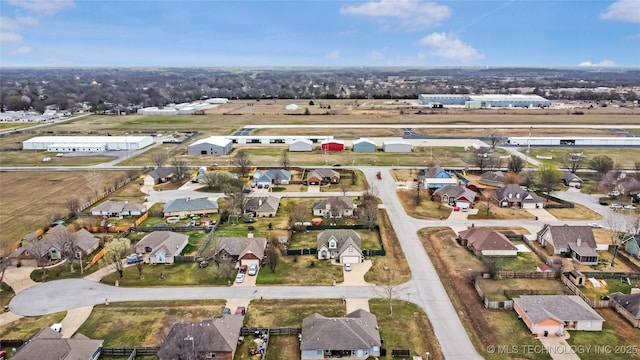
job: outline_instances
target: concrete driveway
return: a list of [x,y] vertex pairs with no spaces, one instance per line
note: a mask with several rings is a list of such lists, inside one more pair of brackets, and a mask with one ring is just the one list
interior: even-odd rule
[[569,338],[569,333],[565,331],[565,335],[561,336],[557,336],[553,335],[546,337],[538,337],[543,346],[547,349],[549,349],[549,353],[551,357],[555,360],[580,360],[580,358],[577,354],[573,352],[571,346],[567,343],[566,339]]
[[32,266],[23,266],[19,267],[11,266],[5,271],[3,281],[13,289],[16,294],[20,292],[37,284],[37,283],[30,279],[30,275],[36,268]]
[[344,278],[344,282],[335,285],[339,286],[352,286],[356,285],[361,286],[371,285],[364,280],[364,275],[368,272],[372,265],[372,260],[365,260],[364,262],[355,264],[351,264],[351,271],[344,271],[344,266],[341,264],[336,264],[336,266],[342,266]]
[[539,221],[555,221],[558,219],[546,210],[541,208],[537,208],[539,209],[527,209],[527,212],[537,217]]

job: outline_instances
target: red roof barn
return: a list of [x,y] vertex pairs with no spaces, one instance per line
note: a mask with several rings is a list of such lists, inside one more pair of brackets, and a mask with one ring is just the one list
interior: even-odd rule
[[344,142],[340,141],[332,140],[328,141],[325,141],[321,143],[321,147],[322,151],[328,151],[333,152],[340,151],[344,151]]

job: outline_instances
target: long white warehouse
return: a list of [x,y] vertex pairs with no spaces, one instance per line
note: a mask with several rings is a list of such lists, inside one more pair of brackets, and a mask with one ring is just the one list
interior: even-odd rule
[[88,151],[92,152],[124,150],[138,150],[146,147],[154,143],[152,136],[39,136],[23,141],[23,150],[46,150],[52,152],[84,152]]
[[619,147],[632,146],[640,146],[640,137],[571,137],[508,137],[507,144],[518,146],[590,146],[615,146]]

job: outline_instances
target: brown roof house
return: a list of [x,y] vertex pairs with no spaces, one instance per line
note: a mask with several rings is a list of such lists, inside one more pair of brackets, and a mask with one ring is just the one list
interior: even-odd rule
[[539,336],[563,335],[565,330],[601,331],[604,321],[602,317],[577,295],[533,295],[514,298],[514,309],[518,315],[525,323],[533,334]]
[[336,184],[340,182],[340,173],[334,170],[327,168],[320,168],[318,169],[310,170],[306,178],[307,185],[319,185]]
[[582,187],[583,180],[574,173],[568,170],[564,170],[562,174],[562,180],[564,185],[566,186],[573,187],[579,189]]
[[376,316],[364,310],[360,309],[346,315],[342,318],[328,318],[316,313],[303,319],[300,346],[302,360],[313,359],[323,359],[341,357],[353,359],[366,359],[370,357],[378,358],[380,354],[381,342]]
[[157,355],[160,360],[191,359],[212,359],[233,360],[236,349],[244,317],[233,315],[221,315],[213,318],[199,322],[183,322],[174,324],[159,350]]
[[216,243],[214,256],[217,261],[238,262],[239,266],[245,265],[249,266],[254,265],[260,266],[265,253],[267,242],[267,238],[253,238],[251,233],[249,238],[239,238],[223,237],[218,239]]
[[482,227],[475,227],[470,229],[460,232],[458,236],[462,245],[466,246],[478,257],[486,256],[495,257],[499,256],[503,257],[508,256],[517,256],[518,250],[516,246],[503,234],[490,228]]
[[[95,238],[91,233],[84,229],[81,229],[74,233],[70,233],[64,225],[58,225],[53,227],[41,238],[22,246],[13,252],[9,257],[11,264],[16,265],[18,264],[30,266],[37,266],[43,263],[56,262],[63,259],[63,252],[61,247],[67,239],[74,244],[76,257],[86,256],[99,246],[99,239]],[[39,259],[35,257],[42,255]]]
[[158,184],[170,181],[176,177],[175,170],[173,167],[158,167],[145,176],[143,180],[143,184],[148,186],[152,186]]
[[256,217],[271,217],[275,216],[279,208],[280,200],[279,198],[272,196],[264,196],[262,197],[250,197],[246,198],[245,203],[245,214],[251,214]]
[[75,254],[76,258],[85,258],[95,250],[99,247],[99,239],[95,237],[92,233],[83,228],[72,234],[75,238]]
[[313,206],[313,216],[320,216],[330,218],[335,218],[350,217],[354,215],[354,208],[353,200],[349,197],[343,197],[337,196],[335,197],[331,197],[320,201]]
[[445,203],[451,206],[456,206],[462,209],[469,209],[475,201],[476,193],[472,190],[462,185],[448,185],[439,188],[434,191],[433,195],[435,200]]
[[524,209],[528,209],[543,208],[543,199],[534,193],[523,189],[518,184],[508,184],[497,190],[496,191],[496,198],[497,202],[500,207],[518,207]]
[[553,226],[546,223],[541,230],[537,233],[537,240],[543,247],[550,246],[553,250],[553,255],[569,254],[575,260],[581,264],[588,265],[594,265],[598,263],[599,256],[596,251],[597,246],[591,226],[571,226],[567,225]]
[[73,338],[62,338],[62,334],[47,327],[40,330],[10,358],[16,360],[95,360],[99,358],[104,340],[92,340],[81,334],[74,335]]
[[184,249],[188,243],[189,236],[170,231],[154,231],[141,239],[135,246],[136,252],[140,254],[145,254],[145,260],[152,264],[170,264],[174,263],[174,257],[180,254]]
[[317,237],[317,253],[318,259],[335,259],[341,263],[359,263],[363,261],[363,255],[361,247],[361,237],[356,231],[349,229],[329,229],[321,232]]
[[640,293],[627,294],[623,294],[619,292],[615,292],[617,293],[610,294],[609,297],[611,303],[618,313],[619,313],[629,321],[635,328],[640,328]]
[[485,185],[497,187],[501,187],[504,185],[505,173],[501,171],[488,171],[482,174],[481,174],[480,178],[479,183]]

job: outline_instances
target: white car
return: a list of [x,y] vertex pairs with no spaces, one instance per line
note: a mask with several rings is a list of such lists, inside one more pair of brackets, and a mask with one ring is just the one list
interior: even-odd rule
[[633,205],[629,204],[630,205],[626,205],[625,204],[624,209],[632,210],[635,210],[637,207]]
[[617,204],[613,203],[615,204],[610,204],[610,206],[608,206],[612,209],[622,209],[623,207],[621,204]]
[[349,263],[345,263],[344,266],[344,270],[347,271],[351,271],[351,264]]
[[598,223],[590,223],[589,226],[591,226],[593,228],[602,228],[602,225]]
[[244,273],[239,273],[236,277],[235,282],[238,283],[242,283],[244,279],[245,275]]

